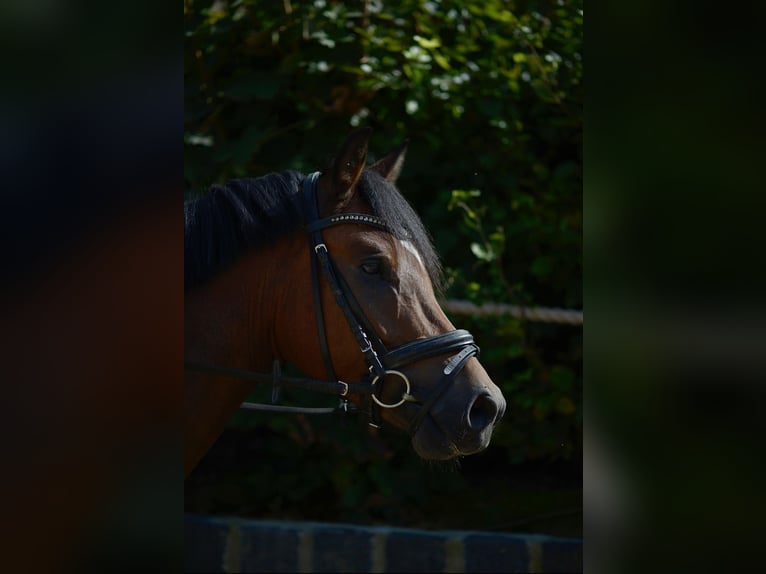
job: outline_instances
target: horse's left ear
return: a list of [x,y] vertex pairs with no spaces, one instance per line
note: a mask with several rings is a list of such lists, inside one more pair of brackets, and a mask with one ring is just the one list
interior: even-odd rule
[[333,163],[330,169],[332,176],[332,185],[334,193],[333,203],[337,206],[343,206],[351,200],[355,186],[363,171],[366,163],[368,150],[368,143],[372,132],[371,128],[365,127],[354,131],[347,137]]
[[395,183],[402,169],[409,141],[405,139],[404,143],[370,166],[370,169],[376,171],[389,181]]

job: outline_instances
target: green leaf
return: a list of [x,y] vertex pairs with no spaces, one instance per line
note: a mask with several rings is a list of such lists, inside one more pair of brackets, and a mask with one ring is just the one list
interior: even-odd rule
[[491,246],[484,246],[478,243],[473,242],[475,243],[471,243],[470,248],[473,254],[480,260],[490,262],[496,258],[494,251]]
[[504,232],[502,228],[497,228],[496,231],[489,235],[489,239],[493,246],[502,246],[505,241],[505,236]]
[[451,68],[448,59],[443,56],[437,52],[433,52],[432,55],[436,63],[442,68],[446,70],[450,70]]
[[424,38],[416,34],[413,38],[421,47],[425,49],[429,49],[436,48],[441,46],[441,42],[438,37],[430,39]]
[[469,202],[473,198],[477,198],[481,196],[481,191],[476,189],[468,190],[456,189],[451,191],[451,194],[449,202],[447,206],[448,210],[453,210],[457,206],[463,203]]

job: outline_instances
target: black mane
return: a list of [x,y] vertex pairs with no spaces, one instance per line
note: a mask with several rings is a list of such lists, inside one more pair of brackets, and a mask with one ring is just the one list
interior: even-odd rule
[[[214,185],[203,198],[185,203],[184,271],[185,275],[185,292],[191,291],[231,265],[248,250],[262,248],[296,232],[303,227],[302,194],[302,182],[305,176],[295,171],[286,171],[261,177],[232,180],[223,185]],[[433,248],[430,237],[416,213],[395,187],[375,171],[365,170],[358,184],[358,191],[370,206],[374,214],[384,220],[398,238],[410,241],[421,255],[434,287],[439,290],[442,278],[440,262]]]

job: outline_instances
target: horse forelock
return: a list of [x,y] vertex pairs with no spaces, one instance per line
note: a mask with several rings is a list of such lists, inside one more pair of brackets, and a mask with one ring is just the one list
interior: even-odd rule
[[427,272],[435,290],[439,293],[443,288],[443,274],[440,261],[433,246],[432,238],[415,211],[398,190],[395,185],[373,170],[365,170],[358,184],[357,190],[368,204],[375,215],[382,219],[398,239],[409,242],[419,255]]

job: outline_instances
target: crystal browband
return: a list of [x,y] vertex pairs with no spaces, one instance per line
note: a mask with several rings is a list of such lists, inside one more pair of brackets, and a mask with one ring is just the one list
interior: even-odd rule
[[306,228],[310,231],[314,231],[334,225],[344,223],[357,223],[375,226],[388,231],[390,229],[382,219],[374,215],[357,213],[348,213],[344,214],[338,214],[322,219],[311,224]]
[[387,227],[383,220],[375,216],[363,214],[340,214],[329,218],[332,223],[349,222],[358,222],[377,225],[383,227]]

